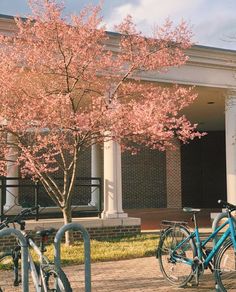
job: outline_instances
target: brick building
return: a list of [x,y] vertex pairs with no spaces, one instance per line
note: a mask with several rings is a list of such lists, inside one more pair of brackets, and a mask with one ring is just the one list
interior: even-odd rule
[[[151,72],[142,76],[144,82],[149,81],[165,84],[177,83],[182,85],[195,86],[198,97],[194,103],[185,110],[185,114],[193,122],[199,123],[199,131],[208,131],[208,135],[199,140],[195,140],[186,145],[176,144],[176,150],[161,152],[147,149],[134,156],[127,153],[121,153],[119,146],[113,142],[105,142],[102,150],[96,145],[81,158],[81,167],[79,176],[103,177],[103,206],[102,219],[123,219],[128,217],[122,209],[143,208],[180,208],[184,205],[206,208],[216,207],[218,198],[225,199],[236,204],[236,121],[236,51],[200,46],[194,46],[186,52],[190,58],[186,65],[179,68],[173,68],[166,74]],[[14,19],[10,16],[0,15],[0,31],[6,33],[14,33],[15,29]],[[96,206],[98,200],[96,190],[91,195],[89,205]],[[110,45],[116,47],[118,43],[116,34],[110,33]],[[11,169],[11,176],[14,176],[15,169]],[[8,196],[8,204],[11,204],[11,200]]]

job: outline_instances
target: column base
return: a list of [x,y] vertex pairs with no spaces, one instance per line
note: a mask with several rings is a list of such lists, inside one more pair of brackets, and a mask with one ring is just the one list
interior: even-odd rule
[[128,216],[128,214],[123,212],[119,213],[118,212],[112,213],[106,212],[102,212],[101,217],[103,219],[107,219],[122,218],[127,218]]

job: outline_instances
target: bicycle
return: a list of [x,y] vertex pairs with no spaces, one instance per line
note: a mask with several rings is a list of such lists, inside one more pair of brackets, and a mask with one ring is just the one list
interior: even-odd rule
[[[67,277],[62,269],[57,267],[52,263],[49,260],[44,254],[45,250],[45,243],[48,236],[52,234],[56,230],[52,229],[48,229],[37,231],[36,233],[40,238],[40,246],[38,247],[34,241],[25,231],[25,221],[22,220],[31,214],[36,211],[38,207],[34,207],[32,208],[28,208],[22,211],[16,216],[13,218],[7,218],[2,222],[0,224],[0,230],[8,226],[12,223],[15,229],[15,222],[19,225],[21,231],[27,240],[28,248],[32,248],[35,252],[39,259],[39,263],[35,263],[29,251],[29,267],[31,274],[33,282],[34,287],[36,292],[58,292],[62,291],[67,292],[73,291]],[[21,257],[21,246],[17,240],[17,245],[10,251],[6,251],[0,254],[0,263],[7,259],[13,263],[14,271],[14,280],[13,285],[18,286],[21,281],[19,275],[19,261]]]
[[[201,209],[183,208],[184,211],[192,214],[192,220],[194,224],[194,231],[190,232],[187,222],[165,221],[162,222],[164,226],[168,226],[162,232],[157,250],[156,256],[158,259],[161,271],[165,279],[172,285],[180,287],[185,287],[194,277],[197,286],[199,283],[199,278],[207,268],[214,274],[216,283],[216,288],[223,292],[236,291],[236,242],[235,219],[233,218],[231,213],[236,210],[236,206],[224,201],[220,200],[217,202],[226,208],[227,220],[213,231],[206,239],[202,240],[200,238],[196,215]],[[210,242],[217,237],[217,240],[213,248],[209,249],[205,246]],[[220,237],[219,232],[223,230],[224,227],[228,227],[227,228]]]

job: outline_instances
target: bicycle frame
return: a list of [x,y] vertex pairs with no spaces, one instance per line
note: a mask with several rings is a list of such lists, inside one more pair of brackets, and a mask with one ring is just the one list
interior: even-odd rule
[[[230,236],[233,243],[234,249],[236,253],[236,234],[235,232],[233,219],[232,219],[230,215],[227,220],[213,232],[212,233],[209,237],[203,241],[202,242],[200,238],[198,226],[196,226],[194,231],[186,238],[178,244],[174,250],[172,251],[171,256],[176,260],[180,262],[182,262],[189,265],[193,265],[195,261],[191,259],[178,257],[178,255],[175,255],[175,251],[182,247],[188,240],[195,238],[196,240],[197,255],[198,259],[202,260],[205,269],[207,267],[220,248],[229,236]],[[227,229],[223,234],[218,240],[215,245],[211,251],[206,257],[207,258],[203,259],[203,254],[202,249],[204,249],[207,243],[216,237],[217,235],[228,223],[229,227]]]
[[30,253],[29,254],[29,261],[31,274],[36,292],[41,292],[42,286],[41,288],[41,284],[43,285],[45,292],[47,288],[46,286],[45,279],[43,276],[42,269],[41,265],[45,263],[45,264],[49,264],[48,258],[44,256],[39,248],[30,237],[28,240],[28,242],[29,244],[37,254],[39,258],[40,262],[40,268],[41,282],[39,277],[34,263],[32,257]]
[[40,284],[39,281],[38,272],[37,274],[36,268],[31,255],[29,253],[29,268],[31,272],[31,275],[35,289],[36,292],[41,292],[41,288],[39,284]]
[[[33,207],[22,211],[12,219],[6,218],[0,225],[0,230],[7,227],[6,231],[16,233],[18,240],[17,245],[11,253],[12,258],[14,266],[14,286],[18,286],[20,282],[18,278],[18,266],[21,253],[22,247],[26,248],[27,252],[23,249],[23,259],[22,263],[23,277],[22,281],[23,285],[27,282],[28,286],[28,269],[30,269],[33,281],[33,284],[36,292],[48,291],[49,277],[53,274],[55,279],[56,279],[55,283],[59,288],[63,287],[64,283],[60,280],[58,285],[58,276],[54,269],[54,264],[51,264],[46,256],[44,256],[44,240],[46,236],[52,233],[52,230],[45,230],[44,233],[39,233],[41,237],[41,242],[40,247],[36,245],[34,241],[29,237],[25,231],[25,223],[22,218],[28,215],[35,211],[39,207]],[[31,255],[27,250],[31,247],[35,251],[38,256],[40,262],[39,267],[35,264]],[[60,271],[64,278],[64,281],[67,281],[66,285],[72,291],[65,275]],[[15,229],[15,223],[20,225],[20,231]],[[11,222],[13,225],[14,229],[8,227]],[[24,286],[24,291],[28,291],[27,287]],[[4,233],[3,229],[0,233]],[[24,255],[27,254],[27,256]]]

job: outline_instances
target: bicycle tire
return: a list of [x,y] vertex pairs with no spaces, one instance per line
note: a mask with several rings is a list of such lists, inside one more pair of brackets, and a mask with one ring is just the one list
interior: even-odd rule
[[[160,239],[157,251],[157,256],[159,263],[160,269],[164,277],[171,285],[179,287],[183,287],[187,285],[187,283],[191,281],[193,274],[192,266],[178,261],[171,257],[172,252],[180,242],[187,238],[190,234],[187,228],[181,225],[176,226],[172,226],[165,230]],[[187,258],[193,259],[197,254],[195,243],[193,239],[189,239],[179,249],[175,251],[178,255],[179,259],[182,255],[184,259]]]
[[68,292],[72,292],[72,289],[68,278],[64,272],[61,268],[57,268],[56,271],[64,286],[65,288],[66,286],[66,290],[64,291]]
[[215,265],[215,277],[218,285],[220,289],[220,291],[225,292],[236,291],[236,256],[233,244],[230,238],[223,246],[219,251],[216,256]]
[[[68,279],[66,275],[62,269],[61,268],[57,268],[54,266],[49,268],[47,267],[42,269],[43,275],[45,279],[46,285],[46,289],[45,289],[43,284],[41,284],[42,290],[42,292],[71,292],[73,291],[70,284]],[[38,264],[35,264],[36,270],[39,275],[40,275],[40,268]]]

